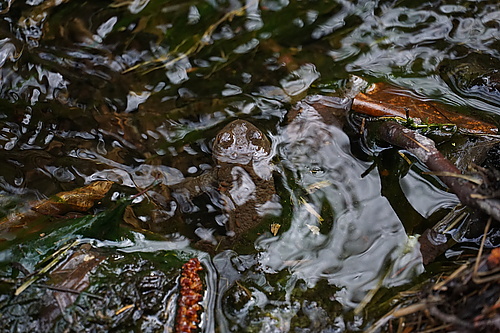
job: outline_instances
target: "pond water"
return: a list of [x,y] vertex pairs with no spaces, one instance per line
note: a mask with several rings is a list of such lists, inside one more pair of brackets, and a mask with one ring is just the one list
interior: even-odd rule
[[[217,194],[202,195],[181,208],[182,214],[172,214],[176,207],[167,205],[157,187],[133,200],[135,230],[117,239],[81,238],[106,255],[106,261],[90,275],[89,290],[103,299],[82,295],[58,320],[35,311],[46,290],[38,285],[17,297],[12,296],[12,285],[1,286],[2,330],[22,332],[42,327],[54,329],[170,331],[175,318],[176,278],[181,264],[191,257],[199,257],[204,268],[205,293],[201,326],[202,332],[329,332],[362,331],[379,316],[376,301],[396,295],[398,286],[409,286],[425,271],[415,238],[459,203],[435,177],[421,173],[425,168],[417,162],[411,169],[397,151],[365,144],[344,121],[327,122],[312,111],[306,101],[316,95],[344,97],[356,75],[369,82],[386,82],[421,99],[441,102],[456,110],[496,124],[500,113],[500,87],[494,85],[500,61],[500,6],[496,0],[288,1],[163,1],[135,0],[95,1],[45,0],[1,0],[0,5],[0,188],[3,215],[60,192],[71,190],[99,180],[111,180],[116,184],[92,213],[111,212],[121,198],[135,194],[159,180],[165,185],[179,184],[184,178],[199,176],[214,168],[212,147],[216,134],[233,119],[247,119],[270,139],[273,179],[278,198],[273,203],[273,214],[241,239],[241,244],[212,256],[196,247],[197,236],[220,229],[221,206]],[[79,233],[55,227],[46,241],[9,234],[0,251],[2,277],[13,278],[12,262],[20,263],[32,272],[40,261]],[[96,312],[115,311],[132,302],[137,307],[110,318]],[[385,291],[372,302],[370,290]],[[302,110],[296,118],[288,116],[296,109]],[[272,234],[270,224],[281,226]]]

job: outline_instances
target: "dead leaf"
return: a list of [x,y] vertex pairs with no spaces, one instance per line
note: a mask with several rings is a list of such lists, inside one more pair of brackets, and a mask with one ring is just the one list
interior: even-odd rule
[[423,101],[409,95],[409,92],[377,82],[371,90],[366,93],[360,93],[353,99],[352,110],[365,114],[377,117],[398,117],[406,119],[408,117],[417,122],[429,124],[453,124],[457,126],[459,130],[468,134],[483,135],[498,135],[498,129],[495,125],[455,112],[448,111],[444,105],[429,101]]
[[84,212],[90,209],[97,200],[101,200],[110,189],[113,184],[113,181],[97,181],[87,186],[70,191],[65,192],[61,192],[46,200],[44,200],[32,207],[32,210],[44,215],[52,215],[50,216],[62,215],[68,212],[73,211]]
[[320,233],[320,228],[317,226],[312,225],[308,224],[306,224],[306,225],[313,234],[314,235],[319,235]]
[[320,215],[314,208],[314,207],[307,202],[306,202],[304,198],[301,198],[301,201],[305,207],[308,212],[309,212],[316,217],[320,224],[325,220],[320,216]]
[[[101,262],[107,258],[105,254],[100,252],[87,243],[80,246],[71,255],[64,259],[49,273],[46,288],[53,290],[45,296],[46,300],[40,313],[43,320],[51,321],[58,315],[67,308],[73,305],[78,298],[80,294],[86,291],[90,284],[90,279],[93,271]],[[88,297],[98,297],[99,296],[86,293]]]
[[136,229],[140,230],[141,228],[141,226],[139,220],[136,215],[132,207],[131,206],[127,206],[125,209],[124,215],[123,218],[124,222],[130,225]]
[[276,236],[281,226],[281,225],[277,223],[273,223],[272,225],[271,223],[270,230],[271,228],[271,233],[275,236]]
[[332,183],[330,181],[326,180],[318,182],[309,185],[306,189],[308,193],[312,193],[319,189],[330,186]]
[[65,192],[61,192],[48,199],[40,201],[34,204],[31,209],[25,212],[20,212],[4,218],[0,221],[0,233],[6,232],[13,228],[18,228],[26,226],[44,216],[60,216],[70,212],[84,212],[88,210],[94,205],[95,201],[102,199],[110,189],[113,184],[113,181],[97,181],[87,186],[70,191]]

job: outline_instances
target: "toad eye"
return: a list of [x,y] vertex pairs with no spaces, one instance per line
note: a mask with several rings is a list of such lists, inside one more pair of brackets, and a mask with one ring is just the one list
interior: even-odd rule
[[257,146],[261,145],[263,137],[262,133],[259,131],[250,131],[252,132],[248,133],[248,138],[251,143]]
[[217,142],[218,140],[218,144],[224,148],[226,148],[233,144],[234,140],[234,139],[232,134],[228,132],[225,132],[220,135],[219,136]]
[[250,139],[262,139],[262,133],[258,131],[252,131],[252,133],[250,135]]

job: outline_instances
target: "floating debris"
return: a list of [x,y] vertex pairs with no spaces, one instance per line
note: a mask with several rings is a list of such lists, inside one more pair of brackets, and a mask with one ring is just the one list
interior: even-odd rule
[[301,197],[301,201],[302,203],[305,207],[307,211],[316,217],[320,224],[325,220],[321,217],[321,216],[314,208],[312,205],[305,201],[305,199]]
[[327,180],[322,180],[324,181],[317,182],[310,185],[306,188],[307,192],[309,193],[313,193],[318,190],[332,185],[332,183],[331,182]]
[[276,223],[272,223],[270,226],[271,233],[275,236],[276,236],[281,226],[280,224]]
[[314,235],[319,235],[320,233],[320,228],[317,226],[312,225],[308,224],[306,224],[306,225],[313,234]]
[[[484,242],[491,223],[490,218],[485,230],[480,248],[475,259],[466,261],[447,276],[440,272],[438,277],[433,277],[427,284],[420,288],[405,292],[400,294],[402,301],[364,332],[371,333],[378,332],[385,327],[387,331],[391,331],[397,327],[405,327],[404,332],[500,332],[500,248],[493,248],[489,254],[483,255]],[[393,301],[397,303],[400,301],[395,299]]]

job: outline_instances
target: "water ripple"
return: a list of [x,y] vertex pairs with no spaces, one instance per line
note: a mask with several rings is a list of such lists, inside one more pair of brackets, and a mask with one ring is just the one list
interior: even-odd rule
[[[405,283],[407,279],[422,270],[418,247],[406,252],[408,239],[403,226],[385,198],[380,196],[381,185],[377,174],[371,173],[365,177],[361,176],[369,166],[353,158],[349,151],[349,139],[338,127],[327,124],[313,109],[302,102],[300,116],[285,127],[279,148],[279,154],[285,166],[292,171],[295,183],[301,185],[296,196],[296,202],[290,228],[278,237],[262,238],[258,245],[267,252],[262,258],[262,263],[277,271],[287,268],[297,277],[306,281],[309,286],[314,286],[319,279],[326,279],[331,283],[343,288],[339,296],[343,305],[354,307],[382,279],[385,285],[395,285]],[[387,279],[387,266],[392,273],[406,267],[405,274]],[[334,213],[325,215],[324,221],[319,220],[319,214],[331,209]],[[306,197],[301,191],[308,188],[315,188]],[[317,226],[320,230],[319,234],[312,232],[310,226]],[[319,168],[324,172],[313,171]],[[411,266],[404,266],[410,262]]]

